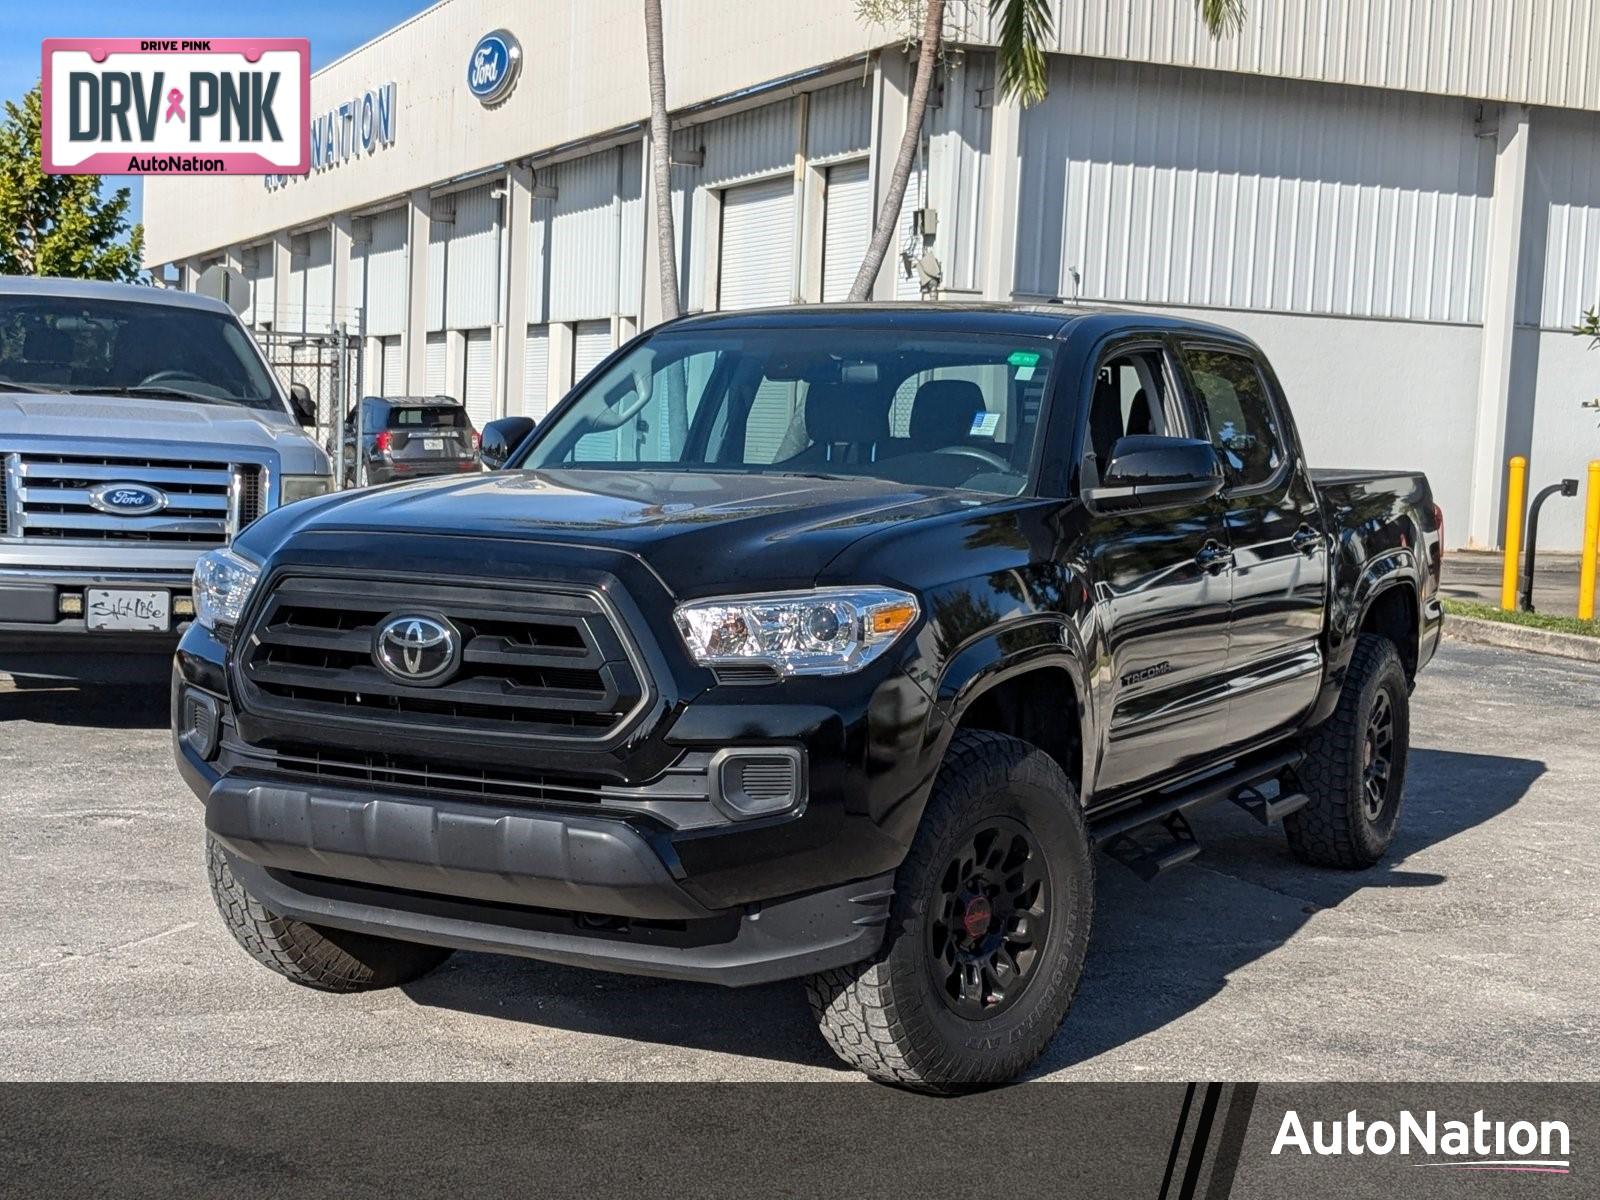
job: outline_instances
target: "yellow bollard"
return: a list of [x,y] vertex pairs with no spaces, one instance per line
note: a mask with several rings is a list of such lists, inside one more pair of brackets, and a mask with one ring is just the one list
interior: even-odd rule
[[1504,554],[1500,608],[1505,611],[1515,611],[1517,607],[1517,590],[1522,544],[1522,531],[1525,512],[1527,459],[1519,454],[1509,460],[1505,521]]
[[1577,614],[1581,620],[1593,620],[1595,616],[1597,561],[1600,556],[1600,460],[1591,460],[1587,470],[1586,505]]

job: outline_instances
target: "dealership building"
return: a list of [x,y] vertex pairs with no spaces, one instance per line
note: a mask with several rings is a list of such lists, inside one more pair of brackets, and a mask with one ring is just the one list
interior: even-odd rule
[[[1315,464],[1427,469],[1446,512],[1450,545],[1497,545],[1507,456],[1528,454],[1532,486],[1578,475],[1600,448],[1600,356],[1570,329],[1600,298],[1600,0],[1252,0],[1244,31],[1211,40],[1188,0],[1058,0],[1047,99],[1025,110],[996,96],[987,5],[950,0],[949,37],[891,252],[874,290],[878,299],[1051,301],[1182,312],[1242,329],[1277,365]],[[227,263],[248,282],[245,320],[276,343],[348,335],[368,394],[450,393],[464,400],[476,418],[543,412],[615,346],[659,320],[643,21],[640,0],[444,0],[317,72],[311,81],[314,167],[307,177],[150,178],[146,184],[147,261],[157,275],[191,288],[210,264]],[[914,70],[901,30],[865,24],[852,0],[664,0],[681,302],[690,311],[843,299],[857,271],[901,140]],[[1579,502],[1555,500],[1541,518],[1541,545],[1575,550],[1582,537]]]

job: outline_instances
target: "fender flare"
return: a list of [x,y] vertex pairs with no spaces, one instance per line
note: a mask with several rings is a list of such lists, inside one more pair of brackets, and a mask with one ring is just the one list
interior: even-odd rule
[[1091,758],[1096,739],[1096,726],[1088,683],[1087,658],[1077,629],[1064,614],[1036,613],[986,632],[961,646],[949,656],[937,679],[930,720],[942,721],[942,727],[932,733],[941,758],[956,728],[973,704],[995,688],[1031,672],[1049,668],[1064,669],[1073,687],[1080,744],[1079,781],[1092,779]]

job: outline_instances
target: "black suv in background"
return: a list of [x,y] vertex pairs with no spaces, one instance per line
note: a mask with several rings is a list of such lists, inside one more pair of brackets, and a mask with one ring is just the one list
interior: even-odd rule
[[1440,638],[1442,518],[1420,473],[1311,470],[1274,371],[1256,346],[1231,331],[1186,320],[1071,308],[916,304],[708,314],[666,324],[617,351],[539,425],[511,417],[485,428],[489,476],[327,496],[266,515],[196,571],[197,618],[177,652],[173,705],[179,770],[205,806],[212,894],[238,942],[263,965],[305,986],[347,992],[417,979],[458,947],[669,977],[742,985],[804,975],[820,1031],[840,1056],[881,1080],[937,1090],[1010,1079],[1047,1045],[1076,991],[1092,924],[1095,847],[1150,877],[1199,852],[1185,814],[1210,801],[1236,801],[1309,862],[1353,870],[1378,862],[1394,840],[1404,790],[1411,685]]
[[[479,436],[464,406],[450,397],[439,395],[407,397],[365,397],[348,412],[344,425],[343,486],[352,487],[359,483],[374,484],[479,470]],[[328,448],[331,455],[338,457],[337,433]]]

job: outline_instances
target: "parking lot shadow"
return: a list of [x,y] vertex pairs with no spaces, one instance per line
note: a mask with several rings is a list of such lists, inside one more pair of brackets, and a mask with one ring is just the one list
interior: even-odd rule
[[13,678],[0,673],[0,728],[9,722],[25,721],[39,724],[102,729],[157,729],[169,726],[169,693],[166,683],[80,686],[71,682],[33,678]]
[[[1448,881],[1441,875],[1405,869],[1407,857],[1482,824],[1515,805],[1544,770],[1544,764],[1528,759],[1417,749],[1411,753],[1401,834],[1387,859],[1367,872],[1344,872],[1307,867],[1291,858],[1280,831],[1267,832],[1227,804],[1200,815],[1194,825],[1206,850],[1197,862],[1205,869],[1180,871],[1149,886],[1106,858],[1100,856],[1095,934],[1080,994],[1065,1025],[1033,1072],[1037,1074],[1078,1063],[1163,1027],[1217,995],[1232,972],[1284,945],[1317,912],[1334,907],[1358,892],[1378,888],[1434,888]],[[663,1045],[843,1070],[813,1029],[803,991],[796,982],[739,990],[597,973],[518,959],[460,953],[439,972],[405,989],[414,1001],[423,1004],[638,1043]],[[1279,903],[1239,903],[1240,886],[1270,889]]]

